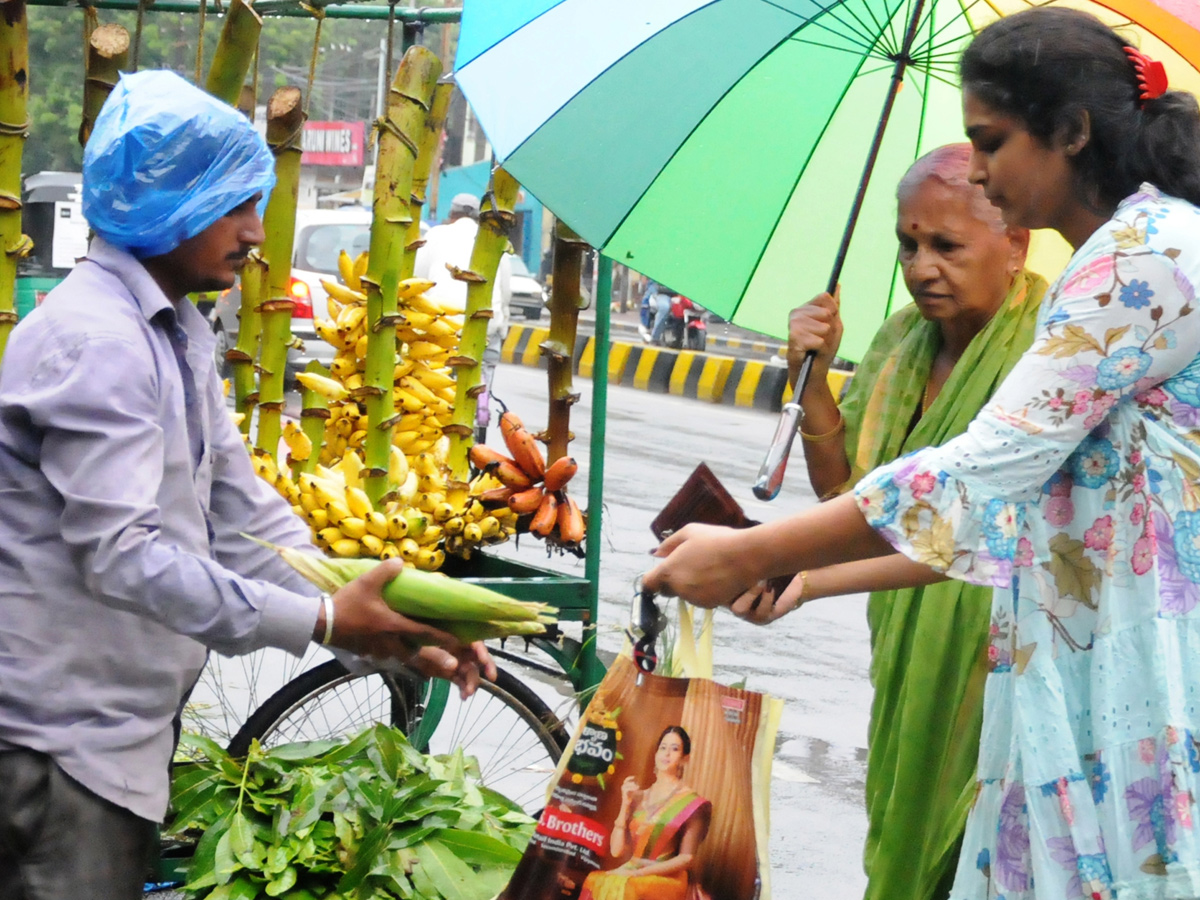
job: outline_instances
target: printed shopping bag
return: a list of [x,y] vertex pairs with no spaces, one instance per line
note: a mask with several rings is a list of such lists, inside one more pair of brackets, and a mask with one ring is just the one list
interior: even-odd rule
[[[629,656],[618,656],[585,711],[562,763],[533,837],[500,900],[749,900],[769,897],[767,850],[770,769],[782,702],[762,694],[721,685],[709,679],[664,677],[640,671]],[[681,625],[689,655],[696,659],[689,615]]]

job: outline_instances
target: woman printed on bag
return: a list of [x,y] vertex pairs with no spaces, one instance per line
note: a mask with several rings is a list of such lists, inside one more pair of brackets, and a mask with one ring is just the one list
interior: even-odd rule
[[965,130],[973,148],[969,173],[1011,226],[1056,229],[1076,251],[1043,303],[1034,342],[963,435],[914,452],[867,474],[851,492],[805,512],[742,531],[690,525],[670,536],[655,552],[664,560],[643,578],[643,586],[710,606],[728,603],[762,580],[803,570],[899,552],[928,568],[930,580],[944,576],[994,587],[977,783],[951,895],[955,900],[1130,896],[1145,900],[1200,896],[1200,712],[1200,667],[1195,649],[1200,630],[1200,315],[1193,315],[1200,282],[1200,109],[1194,96],[1169,88],[1166,70],[1093,16],[1060,7],[1038,7],[1003,18],[978,33],[961,60]]
[[705,837],[711,820],[712,804],[682,782],[692,746],[687,732],[681,726],[670,726],[661,734],[655,755],[654,783],[643,790],[634,776],[628,776],[622,785],[621,808],[614,822],[610,843],[611,856],[620,858],[629,854],[630,858],[615,870],[591,873],[585,880],[580,900],[681,900],[705,896],[696,887],[689,893],[689,871],[696,850]]

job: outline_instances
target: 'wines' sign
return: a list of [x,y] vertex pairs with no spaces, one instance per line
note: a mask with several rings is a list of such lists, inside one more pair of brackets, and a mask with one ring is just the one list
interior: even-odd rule
[[334,166],[363,166],[364,126],[363,121],[309,121],[304,124],[302,135],[302,164]]

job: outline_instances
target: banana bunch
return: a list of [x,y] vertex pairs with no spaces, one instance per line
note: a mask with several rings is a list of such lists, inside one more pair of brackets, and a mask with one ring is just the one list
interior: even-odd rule
[[[429,515],[435,528],[440,530],[444,551],[468,559],[475,550],[482,546],[503,542],[516,533],[516,515],[506,508],[490,509],[481,501],[480,496],[488,486],[477,479],[467,486],[447,483],[445,459],[440,453],[423,452],[413,460],[413,468],[417,475],[416,508]],[[445,440],[438,443],[438,450],[444,452]]]
[[567,492],[567,484],[579,469],[576,460],[563,456],[548,467],[534,437],[514,413],[507,411],[500,418],[500,429],[510,455],[506,456],[485,445],[477,444],[470,449],[470,462],[481,474],[470,483],[481,504],[494,509],[505,508],[518,518],[518,530],[527,531],[546,539],[549,545],[574,552],[581,548],[586,529],[586,520],[578,504]]
[[[348,451],[335,466],[318,465],[313,473],[301,474],[296,484],[297,501],[293,508],[310,524],[317,545],[332,555],[345,558],[402,558],[423,570],[439,570],[446,555],[438,546],[442,531],[431,526],[429,516],[411,504],[416,492],[416,475],[394,459],[388,471],[394,499],[388,501],[381,510],[374,509],[362,486],[363,461],[357,453]],[[403,460],[403,455],[397,451],[393,456]]]

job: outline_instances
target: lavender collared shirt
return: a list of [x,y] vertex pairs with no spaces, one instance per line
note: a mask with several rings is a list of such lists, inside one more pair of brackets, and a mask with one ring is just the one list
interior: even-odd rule
[[[172,305],[138,260],[96,238],[84,260],[13,330],[0,371],[0,742],[45,752],[85,788],[145,818],[158,821],[166,810],[173,715],[205,663],[207,648],[234,655],[270,646],[301,654],[309,643],[318,613],[317,594],[275,555],[240,536],[243,532],[285,545],[310,548],[307,528],[274,491],[253,473],[243,442],[229,416],[214,367],[212,334],[190,301]],[[177,323],[187,338],[186,360],[196,382],[190,410],[172,337]]]

